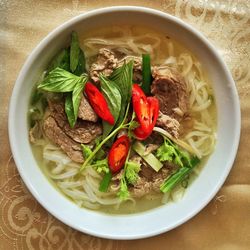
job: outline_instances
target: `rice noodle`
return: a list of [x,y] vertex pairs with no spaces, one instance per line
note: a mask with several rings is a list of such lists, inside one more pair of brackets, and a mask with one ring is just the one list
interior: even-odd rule
[[80,164],[73,162],[62,152],[60,148],[49,143],[43,147],[43,155],[44,159],[48,161],[50,166],[47,170],[49,177],[53,179],[58,188],[80,206],[85,206],[92,209],[98,209],[100,206],[100,204],[105,205],[114,205],[118,206],[121,202],[117,196],[116,197],[116,192],[110,192],[104,193],[99,191],[99,184],[101,177],[94,169],[89,167],[85,169],[80,177],[75,178],[79,172]]

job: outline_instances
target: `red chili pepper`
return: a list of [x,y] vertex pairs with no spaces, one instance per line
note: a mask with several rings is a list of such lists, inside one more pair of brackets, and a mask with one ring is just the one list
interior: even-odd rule
[[152,132],[159,114],[159,103],[157,98],[153,97],[146,97],[146,96],[142,90],[139,85],[135,84],[133,85],[132,94],[132,98],[133,108],[136,114],[137,119],[140,125],[139,127],[134,130],[134,133],[137,138],[137,139],[142,140],[146,139]]
[[123,166],[126,160],[129,150],[130,145],[128,136],[127,135],[123,135],[116,140],[112,146],[109,152],[108,159],[109,166],[111,171],[114,173],[119,171]]
[[151,130],[150,133],[145,132],[140,125],[139,127],[138,127],[135,129],[133,131],[134,134],[138,140],[144,140],[151,134]]
[[109,109],[107,102],[103,95],[97,87],[93,84],[89,82],[87,82],[85,86],[85,92],[92,107],[98,116],[109,123],[109,124],[114,125],[115,121],[113,116]]

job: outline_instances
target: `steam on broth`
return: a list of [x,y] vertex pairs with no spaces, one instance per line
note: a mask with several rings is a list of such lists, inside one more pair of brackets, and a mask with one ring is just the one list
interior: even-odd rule
[[[112,26],[91,31],[79,37],[79,44],[85,55],[85,64],[82,68],[78,65],[72,70],[72,66],[71,49],[67,48],[51,63],[34,93],[31,102],[29,114],[31,124],[30,139],[34,155],[39,165],[52,184],[61,192],[77,204],[82,207],[109,213],[134,213],[154,208],[170,201],[176,201],[184,195],[186,189],[197,175],[214,148],[216,141],[216,110],[212,87],[203,67],[193,54],[168,36],[144,27],[132,26]],[[149,123],[146,136],[146,126],[140,119],[140,105],[135,108],[136,102],[133,98],[140,92],[140,86],[131,84],[127,99],[128,106],[124,105],[124,91],[118,88],[118,95],[113,95],[114,107],[121,107],[113,125],[107,122],[107,116],[111,115],[115,119],[114,110],[110,103],[107,88],[118,79],[126,82],[130,73],[134,83],[141,84],[142,89],[145,79],[144,74],[146,58],[141,59],[144,54],[149,55],[150,61],[151,92],[146,96],[153,95],[153,100],[141,97],[145,102],[146,110],[157,111],[157,120],[146,118]],[[71,113],[67,106],[67,99],[73,92],[61,90],[51,91],[45,90],[50,78],[53,74],[53,70],[70,78],[64,71],[73,72],[73,81],[85,82],[85,87],[81,89],[85,96],[80,96],[78,118],[70,117],[74,112],[74,102],[72,108]],[[107,105],[110,114],[98,114],[98,107],[91,98],[91,92],[96,91],[94,87],[100,90],[107,101],[106,105],[101,97],[98,101],[100,106]],[[178,105],[167,113],[164,102]],[[61,59],[63,70],[51,69]],[[167,93],[171,93],[179,100],[164,99]],[[117,147],[113,147],[120,138],[124,140]],[[126,74],[115,70],[122,67],[126,70]],[[165,89],[172,84],[176,84],[176,89]],[[156,98],[159,105],[159,111],[153,104]],[[173,178],[179,178],[178,185],[174,185]],[[80,111],[84,101],[87,110]],[[112,150],[116,150],[111,160]],[[111,90],[112,94],[116,93],[117,90]],[[122,167],[117,165],[123,161]],[[85,115],[91,120],[86,121]],[[123,111],[123,117],[118,117]],[[96,97],[100,92],[95,92]],[[60,134],[64,133],[61,139]]]

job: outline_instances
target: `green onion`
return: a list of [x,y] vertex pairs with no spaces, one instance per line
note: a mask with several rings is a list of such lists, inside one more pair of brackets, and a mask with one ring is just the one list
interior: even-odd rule
[[142,57],[142,86],[141,86],[145,94],[150,94],[150,87],[152,78],[151,75],[151,70],[150,55],[148,54],[143,54]]
[[133,146],[134,151],[140,155],[157,173],[163,166],[163,165],[152,153],[146,154],[145,155],[146,149],[146,148],[143,144],[138,141],[136,141]]
[[188,174],[192,172],[193,168],[200,162],[200,159],[197,157],[193,157],[191,160],[190,168],[185,166],[180,168],[175,173],[165,180],[165,182],[161,185],[160,190],[164,193],[168,192],[170,191],[186,178]]
[[100,184],[99,189],[100,192],[107,192],[110,182],[112,178],[112,175],[110,171],[107,173],[106,172]]

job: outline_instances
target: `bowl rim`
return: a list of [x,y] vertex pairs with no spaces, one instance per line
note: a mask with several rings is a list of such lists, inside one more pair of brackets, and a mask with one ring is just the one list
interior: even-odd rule
[[[229,70],[214,46],[210,43],[204,35],[190,25],[178,18],[167,13],[154,9],[145,7],[133,6],[115,6],[111,7],[106,7],[88,11],[70,19],[59,26],[47,34],[45,38],[36,46],[26,60],[18,76],[14,86],[10,100],[9,106],[8,129],[10,145],[13,156],[15,162],[21,177],[32,194],[36,199],[48,212],[61,221],[71,227],[85,233],[99,237],[113,239],[139,239],[154,236],[166,232],[175,228],[184,223],[201,211],[212,199],[223,185],[233,165],[236,156],[240,138],[241,126],[241,118],[239,97],[237,91],[236,86]],[[171,226],[166,226],[157,230],[147,232],[147,233],[132,235],[121,235],[117,234],[113,235],[92,231],[87,228],[80,228],[79,226],[72,223],[67,218],[63,218],[60,214],[53,210],[43,201],[38,192],[34,189],[22,168],[22,161],[17,152],[17,147],[14,142],[15,140],[13,131],[15,130],[14,124],[12,122],[12,118],[15,114],[15,107],[18,105],[17,100],[18,91],[31,63],[47,44],[55,37],[66,29],[79,21],[96,15],[104,14],[119,11],[143,12],[147,14],[152,14],[169,20],[176,23],[189,31],[200,40],[208,47],[224,70],[224,72],[230,84],[234,97],[234,104],[236,121],[235,130],[235,134],[232,140],[233,141],[232,150],[233,154],[229,155],[224,171],[221,175],[220,181],[216,184],[214,188],[199,207],[195,207],[193,211]]]

